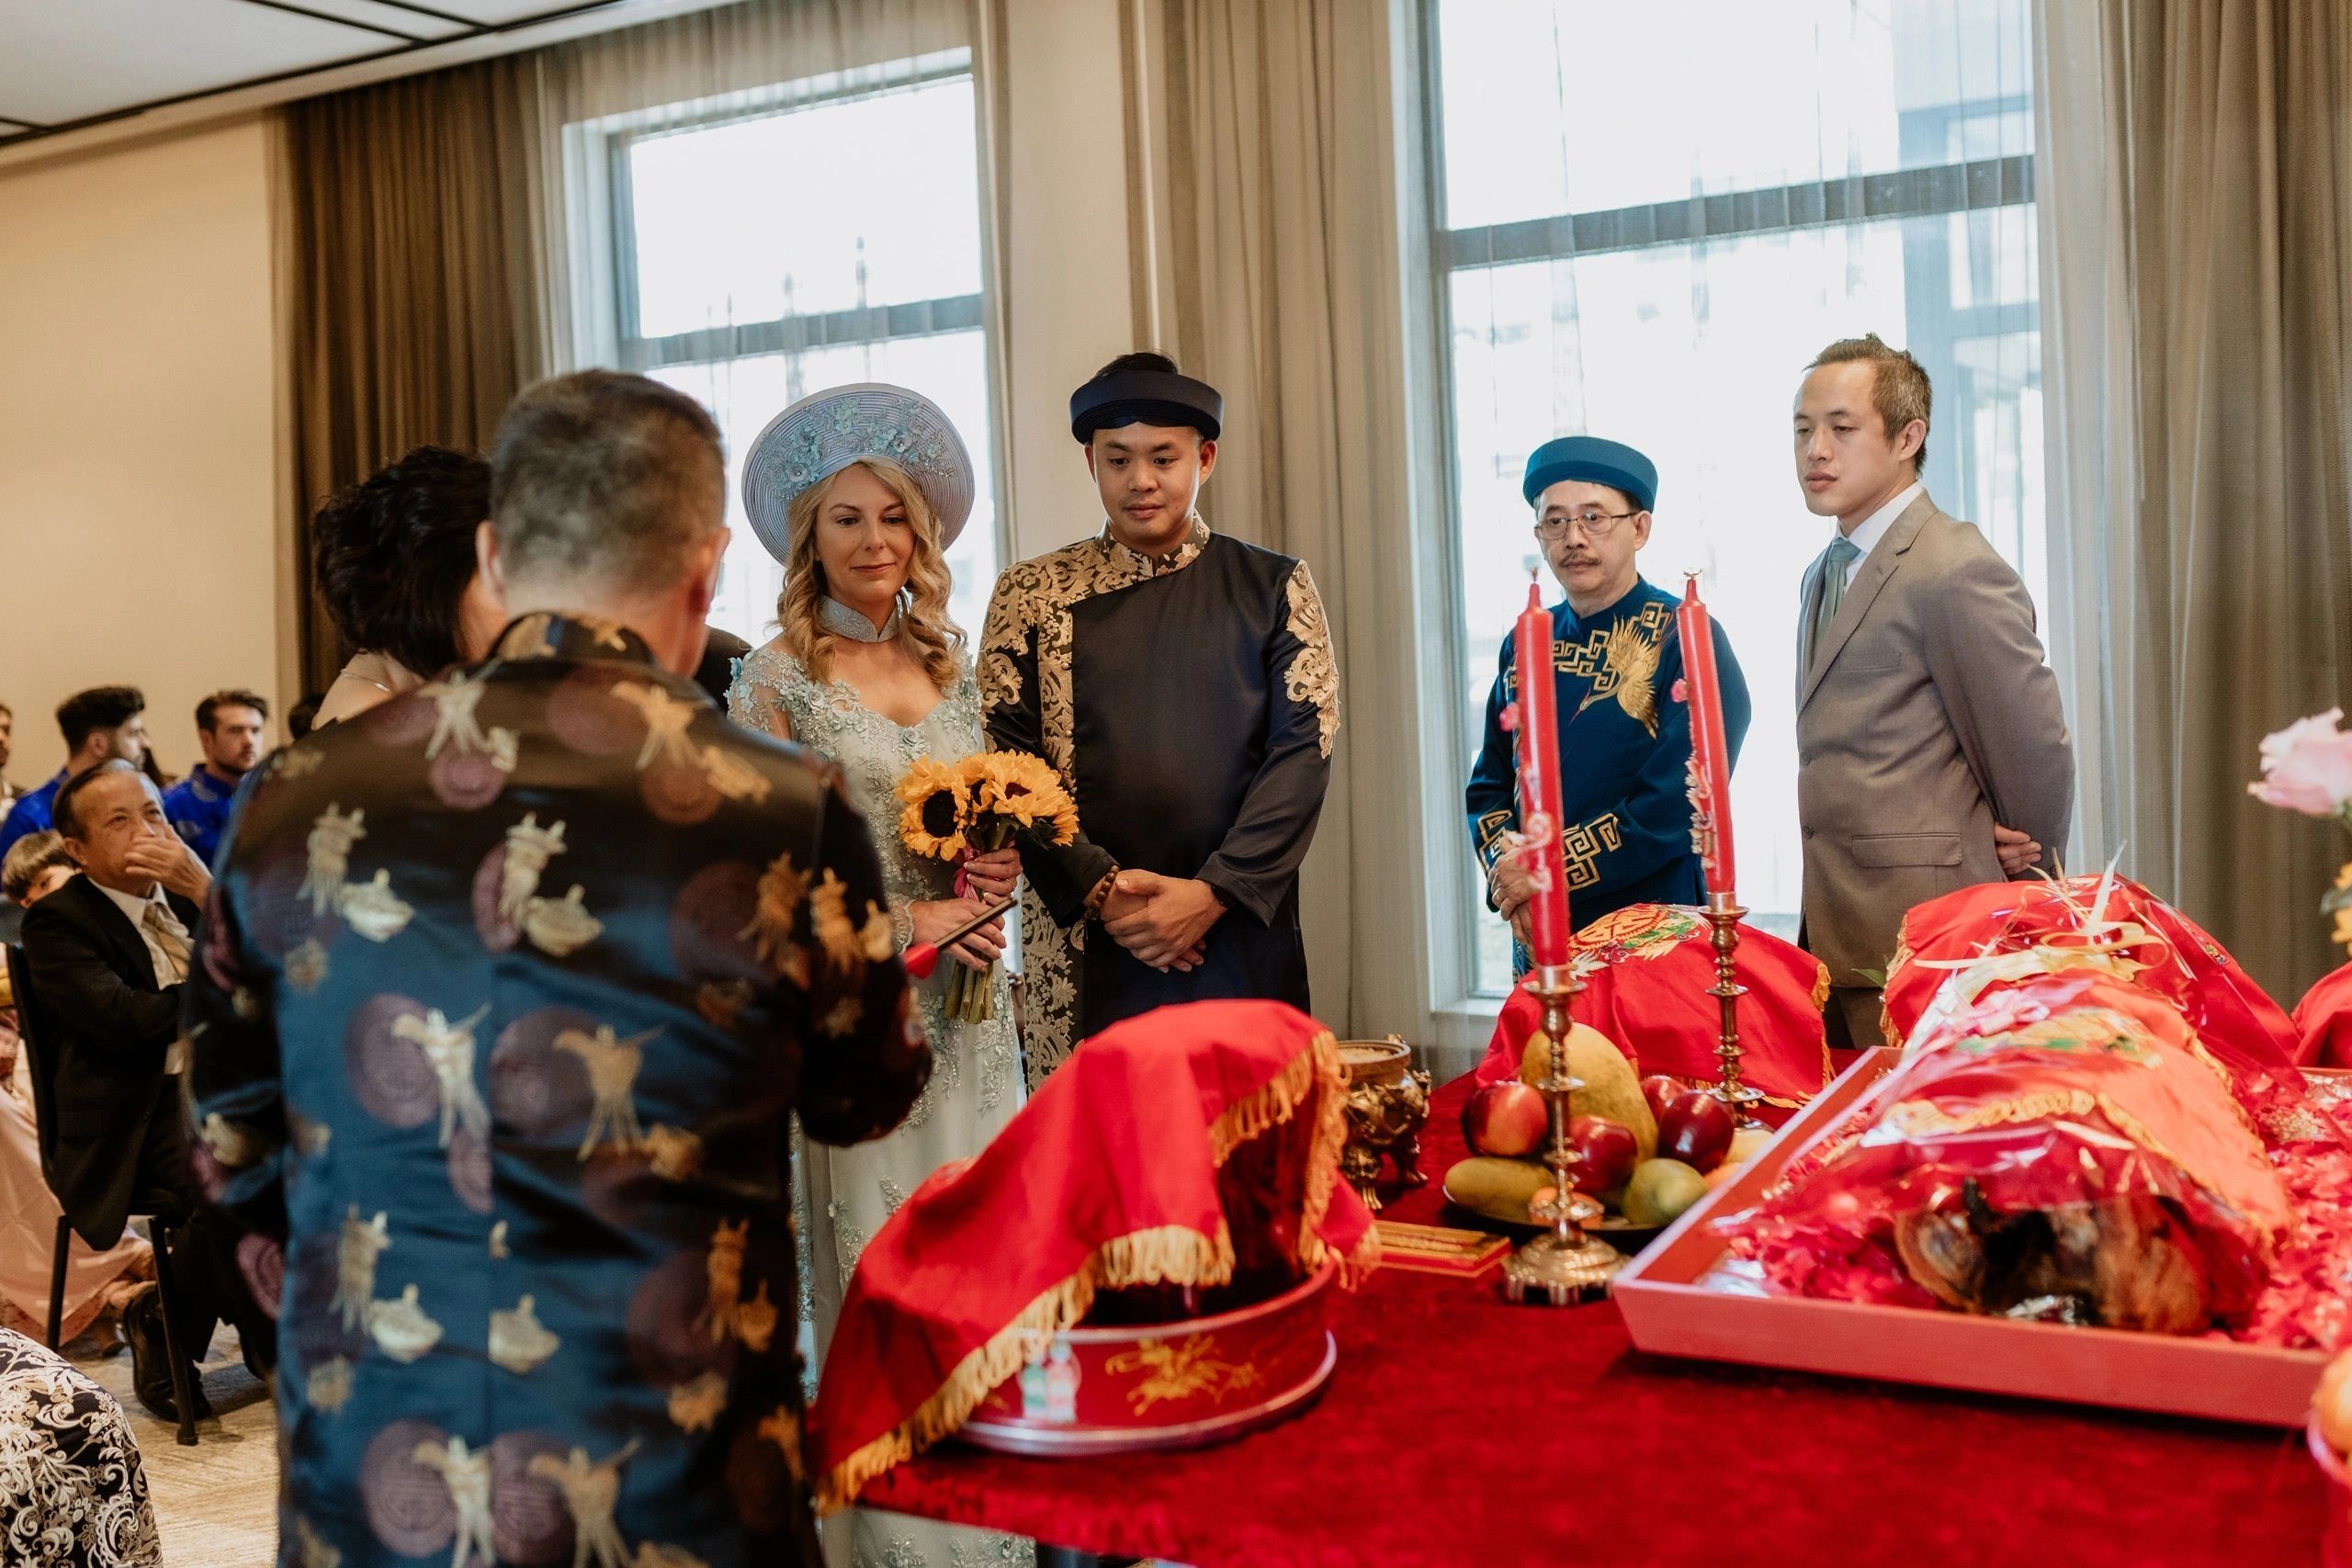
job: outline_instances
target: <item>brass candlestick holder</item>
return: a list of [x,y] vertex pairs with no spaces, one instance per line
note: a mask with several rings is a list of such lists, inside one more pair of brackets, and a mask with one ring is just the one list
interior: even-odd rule
[[1569,1063],[1570,1000],[1584,987],[1569,966],[1538,966],[1525,985],[1540,1004],[1543,1029],[1551,1044],[1551,1074],[1538,1088],[1548,1100],[1552,1142],[1548,1165],[1554,1177],[1554,1199],[1542,1206],[1531,1205],[1531,1216],[1553,1226],[1505,1259],[1501,1266],[1504,1295],[1516,1303],[1564,1306],[1600,1298],[1624,1258],[1604,1241],[1582,1228],[1603,1213],[1601,1204],[1575,1187],[1574,1175],[1581,1157],[1569,1142],[1572,1095],[1583,1083],[1571,1076]]
[[1710,923],[1716,964],[1716,983],[1708,992],[1719,999],[1721,1017],[1719,1045],[1720,1082],[1706,1091],[1723,1102],[1738,1128],[1762,1127],[1753,1110],[1764,1098],[1760,1092],[1744,1084],[1741,1074],[1742,1048],[1739,1043],[1736,1005],[1747,989],[1737,982],[1735,961],[1739,924],[1747,911],[1738,905],[1733,893],[1710,893],[1704,912]]

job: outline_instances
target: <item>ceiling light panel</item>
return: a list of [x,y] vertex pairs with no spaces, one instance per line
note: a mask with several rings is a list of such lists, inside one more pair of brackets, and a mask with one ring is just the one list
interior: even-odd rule
[[[232,0],[0,0],[0,117],[50,126],[294,71],[321,67],[399,47],[401,40],[343,22]],[[325,9],[297,0],[307,9]]]

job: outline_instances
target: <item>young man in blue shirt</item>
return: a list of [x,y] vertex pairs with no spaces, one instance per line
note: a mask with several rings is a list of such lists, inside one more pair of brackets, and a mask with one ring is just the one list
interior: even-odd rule
[[163,804],[167,820],[175,830],[209,866],[227,825],[237,788],[261,758],[268,713],[267,700],[246,689],[230,689],[211,694],[197,706],[196,720],[203,758],[188,775],[164,794]]
[[144,695],[132,686],[107,686],[78,692],[59,706],[56,716],[68,754],[65,767],[48,782],[17,796],[0,827],[0,857],[22,837],[52,828],[53,802],[65,782],[118,757],[138,767],[144,760],[149,743],[143,721]]

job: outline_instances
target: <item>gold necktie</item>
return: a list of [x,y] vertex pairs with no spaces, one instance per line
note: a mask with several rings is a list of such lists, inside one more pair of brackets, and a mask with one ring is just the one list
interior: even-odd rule
[[144,923],[150,935],[164,954],[171,967],[175,983],[184,981],[188,970],[191,949],[188,932],[165,904],[152,901],[145,910]]

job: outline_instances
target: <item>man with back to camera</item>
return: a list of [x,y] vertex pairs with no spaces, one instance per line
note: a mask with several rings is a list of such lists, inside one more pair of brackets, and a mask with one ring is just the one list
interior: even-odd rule
[[247,690],[231,689],[212,694],[198,704],[196,720],[203,757],[196,768],[163,795],[164,810],[171,826],[208,865],[211,864],[229,818],[237,788],[261,758],[268,713],[267,700]]
[[1802,942],[1830,969],[1829,1043],[1844,1048],[1881,1041],[1881,993],[1907,909],[1959,887],[2060,864],[2072,808],[2073,757],[2056,682],[2037,637],[2035,607],[2018,574],[1973,525],[1950,518],[1927,496],[1922,481],[1932,389],[1918,361],[1871,335],[1830,344],[1809,367],[1796,398],[1793,421],[1796,471],[1809,512],[1837,520],[1838,534],[1803,578],[1797,668],[1799,807],[1804,861]]
[[59,773],[42,784],[17,796],[0,829],[0,855],[25,835],[52,827],[53,802],[65,783],[109,760],[119,759],[138,767],[145,763],[149,742],[143,720],[144,697],[135,687],[109,686],[81,691],[60,705],[55,716],[67,750],[67,761]]
[[908,1114],[928,1079],[933,1057],[910,1015],[874,844],[829,762],[731,726],[692,682],[728,533],[720,433],[692,399],[642,377],[593,370],[537,383],[518,395],[499,427],[481,570],[514,619],[478,664],[461,665],[279,751],[254,780],[222,852],[189,1004],[193,1103],[213,1160],[213,1194],[283,1252],[284,1563],[361,1567],[457,1557],[761,1567],[819,1562],[803,1479],[788,1123],[833,1145],[876,1137]]

